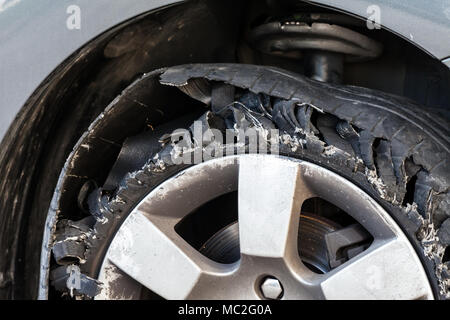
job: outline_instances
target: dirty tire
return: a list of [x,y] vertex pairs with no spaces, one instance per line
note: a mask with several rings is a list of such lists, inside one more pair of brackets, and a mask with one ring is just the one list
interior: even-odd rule
[[[248,65],[216,64],[179,66],[162,70],[158,74],[161,84],[176,87],[193,98],[208,104],[210,108],[200,119],[204,127],[221,130],[234,127],[237,131],[253,128],[262,131],[276,128],[280,130],[280,138],[277,142],[280,154],[290,157],[306,160],[330,169],[356,184],[380,203],[400,225],[411,241],[424,265],[438,299],[449,299],[450,273],[450,263],[448,259],[450,240],[450,169],[448,160],[450,147],[448,121],[439,118],[412,102],[403,98],[368,89],[319,83],[280,69]],[[80,265],[81,271],[89,277],[96,277],[109,244],[120,224],[143,197],[162,182],[189,166],[173,163],[171,155],[182,152],[176,142],[159,142],[158,149],[141,169],[126,174],[115,191],[106,195],[99,191],[97,203],[88,207],[96,221],[79,241],[83,246],[84,255]],[[57,238],[74,235],[58,227]],[[202,151],[204,146],[191,142],[194,147],[192,153]]]

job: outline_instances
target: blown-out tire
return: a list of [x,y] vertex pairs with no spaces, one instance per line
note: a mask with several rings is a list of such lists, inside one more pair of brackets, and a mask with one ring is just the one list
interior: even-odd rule
[[[338,174],[358,186],[379,203],[399,224],[415,248],[424,266],[434,290],[435,298],[449,298],[449,274],[448,247],[450,243],[450,197],[448,189],[450,182],[448,123],[408,100],[368,89],[319,83],[279,69],[247,65],[222,64],[218,65],[195,65],[179,66],[158,71],[149,76],[160,79],[161,86],[173,86],[211,107],[199,119],[205,128],[223,130],[231,127],[238,131],[253,127],[261,130],[280,129],[280,138],[275,142],[281,155],[304,160],[320,165]],[[83,232],[77,237],[83,248],[82,259],[75,260],[84,275],[95,279],[110,243],[120,225],[141,199],[157,186],[190,165],[173,163],[173,152],[180,152],[176,142],[155,139],[152,143],[152,152],[143,166],[124,175],[115,190],[102,193],[101,187],[97,203],[88,209],[97,219],[93,222],[86,222]],[[61,222],[56,232],[56,238],[60,241],[75,236],[66,222]],[[193,147],[189,152],[203,152],[205,146],[190,140]],[[170,137],[173,129],[181,128],[178,123],[165,127],[166,137]],[[192,122],[186,120],[183,127],[189,131]],[[97,120],[97,124],[108,120],[103,116]],[[82,147],[85,137],[77,144]]]

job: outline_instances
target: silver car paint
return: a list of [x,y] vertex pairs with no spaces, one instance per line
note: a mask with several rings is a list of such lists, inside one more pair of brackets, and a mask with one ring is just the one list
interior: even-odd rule
[[[3,138],[14,118],[30,96],[48,75],[72,53],[97,36],[116,25],[141,13],[167,5],[177,3],[181,0],[91,0],[0,0],[0,140]],[[443,60],[450,56],[450,0],[438,0],[432,1],[412,0],[318,0],[312,2],[335,7],[362,17],[368,17],[367,9],[369,5],[378,4],[381,10],[381,24],[413,42],[438,59]],[[81,29],[69,30],[66,26],[66,20],[70,17],[66,9],[71,5],[77,5],[81,11]],[[444,61],[450,68],[450,59]]]
[[380,22],[383,27],[391,30],[407,39],[423,49],[431,55],[441,60],[450,57],[450,0],[435,0],[431,1],[423,0],[313,0],[309,2],[337,8],[343,11],[349,12],[362,17],[370,17],[370,7],[374,5],[379,6],[380,16]]

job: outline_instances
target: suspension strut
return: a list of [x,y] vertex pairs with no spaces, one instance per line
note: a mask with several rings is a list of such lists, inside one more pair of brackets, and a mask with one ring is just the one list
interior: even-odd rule
[[358,62],[373,59],[379,56],[383,49],[382,45],[376,41],[347,27],[353,26],[358,27],[364,24],[353,18],[338,14],[310,13],[295,16],[279,21],[272,21],[258,26],[250,31],[249,38],[252,45],[261,52],[272,55],[279,55],[292,58],[303,58],[305,75],[318,81],[341,84],[343,77],[344,62]]

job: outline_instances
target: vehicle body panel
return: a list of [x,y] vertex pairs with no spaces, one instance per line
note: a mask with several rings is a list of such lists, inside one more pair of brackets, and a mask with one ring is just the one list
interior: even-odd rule
[[382,27],[390,30],[408,40],[421,48],[435,58],[442,60],[450,56],[450,0],[438,0],[434,1],[414,0],[313,0],[308,2],[332,7],[362,17],[371,17],[372,12],[370,8],[376,5],[379,9],[379,16]]
[[[46,0],[0,0],[0,57],[2,61],[0,65],[0,140],[2,140],[15,117],[27,100],[51,72],[75,51],[88,42],[112,27],[142,13],[164,6],[180,2],[180,0],[98,0],[94,1],[82,0],[62,0],[58,1]],[[443,60],[450,56],[450,0],[431,1],[415,0],[378,0],[377,4],[381,10],[381,25],[401,35],[422,48],[437,59]],[[318,0],[309,2],[334,7],[361,17],[368,17],[367,8],[374,3],[369,0]],[[66,11],[70,5],[77,5],[81,12],[81,28],[71,30],[65,25],[71,14]],[[450,59],[444,61],[450,68]]]
[[[135,0],[131,1],[115,0],[79,0],[75,1],[65,0],[8,0],[0,2],[0,74],[0,140],[1,140],[17,114],[27,100],[47,76],[70,55],[85,44],[107,30],[116,25],[140,14],[160,7],[179,2],[179,0]],[[66,21],[71,16],[67,12],[67,8],[75,3],[80,9],[81,24],[79,29],[70,30],[66,25]]]

